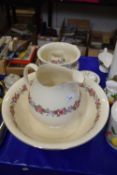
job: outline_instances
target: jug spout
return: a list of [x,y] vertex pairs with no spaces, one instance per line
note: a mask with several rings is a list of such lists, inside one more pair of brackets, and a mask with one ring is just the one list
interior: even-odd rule
[[82,72],[75,70],[73,70],[73,80],[74,82],[83,83],[84,81],[84,74],[83,76]]

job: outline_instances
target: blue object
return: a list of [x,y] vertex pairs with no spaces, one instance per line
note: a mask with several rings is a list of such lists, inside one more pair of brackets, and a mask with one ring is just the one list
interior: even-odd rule
[[5,80],[3,79],[7,76],[4,74],[0,74],[0,80]]
[[10,60],[18,57],[18,52],[9,51],[8,54],[8,59],[10,59]]
[[[0,149],[0,175],[10,175],[8,174],[17,175],[45,175],[82,175],[117,175],[117,152],[110,147],[106,141],[105,136],[105,127],[97,136],[90,141],[83,145],[70,149],[66,150],[54,151],[39,149],[29,146],[16,139],[12,134],[8,133],[7,137],[4,142]],[[85,57],[80,57],[80,70],[84,69],[88,70],[92,70],[99,74],[101,79],[101,85],[104,86],[105,82],[102,82],[106,80],[106,75],[100,73],[98,67],[99,66],[97,58]]]

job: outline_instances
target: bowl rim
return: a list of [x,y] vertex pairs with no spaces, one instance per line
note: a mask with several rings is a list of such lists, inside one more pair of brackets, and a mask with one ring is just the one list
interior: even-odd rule
[[63,65],[63,66],[67,65],[71,65],[75,63],[77,61],[78,61],[81,55],[81,52],[79,48],[78,49],[78,45],[77,47],[76,45],[64,42],[52,42],[45,44],[39,48],[37,52],[37,56],[40,61],[42,61],[42,63],[52,64],[56,64],[57,63],[53,63],[49,61],[46,61],[46,60],[42,58],[41,53],[45,48],[51,45],[56,44],[64,45],[71,46],[75,48],[77,52],[77,57],[73,60],[66,63],[58,63],[58,65]]
[[[94,126],[87,134],[80,138],[75,140],[66,142],[66,141],[61,142],[57,143],[56,142],[50,143],[52,142],[47,143],[39,141],[34,140],[29,137],[28,137],[22,132],[14,125],[14,119],[13,121],[9,114],[9,103],[15,91],[13,90],[19,89],[20,86],[25,83],[24,78],[22,78],[16,82],[7,92],[4,98],[2,106],[2,113],[4,121],[7,127],[12,134],[17,138],[23,142],[29,145],[33,146],[37,148],[49,149],[54,150],[59,150],[71,148],[82,145],[85,143],[86,143],[95,137],[102,129],[105,125],[108,119],[109,115],[109,105],[107,97],[103,90],[99,85],[95,83],[90,81],[86,81],[87,85],[88,86],[94,89],[98,95],[98,96],[101,101],[101,107],[100,116],[96,122],[98,122]],[[33,73],[32,72],[29,76],[30,80],[33,80],[33,78],[35,74]]]

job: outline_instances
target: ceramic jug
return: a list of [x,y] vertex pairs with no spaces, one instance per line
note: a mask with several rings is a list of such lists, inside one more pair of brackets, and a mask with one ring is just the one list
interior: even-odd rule
[[[79,109],[80,102],[81,98],[80,90],[79,89],[79,83],[83,83],[84,79],[83,75],[80,71],[74,70],[68,68],[53,64],[44,64],[38,67],[37,65],[31,63],[26,66],[24,70],[24,78],[26,82],[29,92],[28,98],[29,104],[29,108],[33,116],[34,116],[38,119],[45,124],[52,126],[58,126],[63,125],[67,122],[71,120],[75,115]],[[33,82],[31,84],[28,78],[28,71],[30,68],[35,70],[35,77]]]

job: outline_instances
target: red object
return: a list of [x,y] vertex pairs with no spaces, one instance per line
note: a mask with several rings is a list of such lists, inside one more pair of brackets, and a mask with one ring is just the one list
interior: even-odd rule
[[9,60],[9,63],[11,63],[15,65],[15,64],[19,64],[24,65],[31,63],[36,55],[37,51],[37,47],[36,46],[32,46],[32,50],[30,54],[28,59],[27,60],[23,60],[18,58],[14,58],[13,60]]

